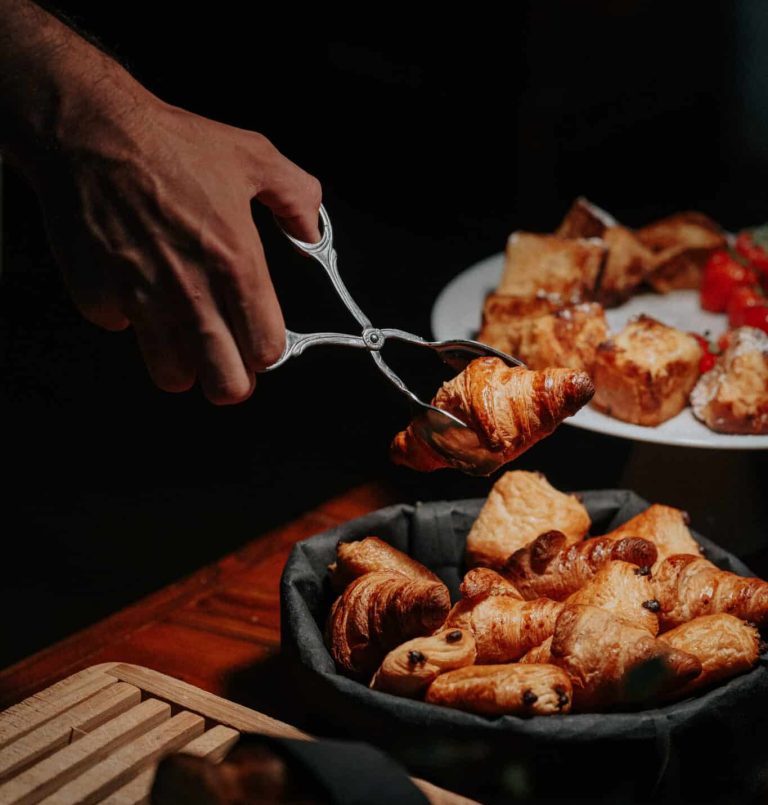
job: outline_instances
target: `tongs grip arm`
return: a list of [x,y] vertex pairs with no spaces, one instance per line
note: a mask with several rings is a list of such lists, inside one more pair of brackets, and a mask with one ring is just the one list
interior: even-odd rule
[[370,348],[362,336],[358,336],[339,333],[326,332],[303,334],[286,330],[286,345],[281,357],[263,371],[267,372],[278,368],[291,358],[299,356],[309,347],[327,345],[342,346],[365,349]]
[[331,221],[323,205],[319,209],[319,213],[322,224],[322,237],[317,243],[307,243],[294,237],[281,227],[283,233],[295,247],[321,264],[331,281],[338,295],[360,325],[365,329],[371,327],[371,322],[354,300],[344,284],[339,274],[337,266],[337,255],[333,245],[333,233]]

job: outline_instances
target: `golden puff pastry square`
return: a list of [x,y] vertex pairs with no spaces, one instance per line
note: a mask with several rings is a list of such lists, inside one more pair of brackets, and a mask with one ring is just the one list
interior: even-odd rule
[[642,315],[628,323],[622,331],[599,346],[593,367],[593,377],[596,389],[593,404],[598,410],[621,420],[636,424],[650,426],[657,425],[678,414],[688,404],[688,397],[699,376],[699,363],[703,349],[692,335],[664,324],[648,316]]
[[662,293],[677,289],[699,287],[703,267],[712,251],[727,247],[727,241],[724,233],[717,223],[707,216],[698,212],[689,211],[675,214],[650,224],[638,230],[637,235],[641,242],[655,253],[655,266],[648,279],[655,290]]
[[575,496],[558,491],[539,473],[518,470],[505,473],[494,485],[467,538],[466,551],[467,565],[472,566],[480,565],[502,568],[509,556],[545,532],[555,529],[563,533],[569,543],[580,541],[589,531],[591,520],[585,507]]
[[532,298],[543,292],[559,294],[564,297],[578,296],[590,299],[594,291],[605,252],[605,245],[599,239],[569,239],[551,235],[545,235],[523,232],[514,232],[507,240],[504,270],[496,293],[515,296]]

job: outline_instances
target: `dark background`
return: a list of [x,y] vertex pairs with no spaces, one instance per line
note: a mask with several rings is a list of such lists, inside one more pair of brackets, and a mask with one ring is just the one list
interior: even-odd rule
[[[701,209],[731,229],[768,220],[768,8],[757,0],[728,3],[650,2],[516,2],[501,12],[466,5],[417,18],[415,6],[369,5],[344,13],[247,8],[238,3],[166,4],[161,18],[155,2],[89,4],[73,0],[57,6],[95,36],[159,97],[200,114],[265,133],[289,157],[320,178],[334,224],[343,277],[373,323],[428,334],[430,305],[440,288],[463,268],[501,249],[512,229],[553,230],[574,196],[584,194],[631,226],[680,209]],[[409,415],[366,356],[354,351],[312,352],[262,380],[255,396],[240,407],[214,408],[196,391],[175,397],[152,387],[130,333],[106,334],[79,318],[64,291],[46,247],[35,199],[18,176],[7,169],[4,178],[3,271],[0,280],[0,394],[4,570],[0,601],[0,666],[4,666],[222,555],[353,483],[380,477],[399,486],[406,501],[485,494],[491,483],[446,472],[426,477],[389,466],[385,448]],[[631,485],[642,495],[691,509],[697,529],[760,564],[765,460],[760,456],[646,447],[566,427],[522,457],[517,467],[542,469],[556,486],[574,489]],[[297,330],[355,330],[318,268],[294,254],[263,210],[255,212],[288,325]],[[744,489],[752,504],[735,504]],[[422,366],[398,355],[419,375]]]

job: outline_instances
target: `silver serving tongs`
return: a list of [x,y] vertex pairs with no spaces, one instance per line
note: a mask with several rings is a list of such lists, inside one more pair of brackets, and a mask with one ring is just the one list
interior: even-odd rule
[[309,243],[296,239],[283,229],[285,235],[295,247],[320,263],[328,275],[338,295],[363,329],[361,336],[329,332],[302,334],[286,330],[286,345],[282,356],[263,371],[271,371],[282,365],[288,360],[301,354],[310,346],[323,345],[333,345],[367,349],[376,365],[388,380],[414,404],[426,412],[431,427],[441,432],[454,427],[467,428],[466,424],[453,415],[421,400],[383,360],[380,351],[388,339],[397,340],[436,351],[445,363],[458,371],[463,370],[476,357],[490,356],[499,358],[510,366],[526,366],[522,362],[500,351],[476,341],[461,339],[441,341],[428,341],[418,336],[398,329],[386,328],[375,328],[353,299],[340,278],[337,267],[337,257],[333,244],[333,232],[330,220],[325,208],[321,206],[319,212],[323,228],[321,239],[316,243]]

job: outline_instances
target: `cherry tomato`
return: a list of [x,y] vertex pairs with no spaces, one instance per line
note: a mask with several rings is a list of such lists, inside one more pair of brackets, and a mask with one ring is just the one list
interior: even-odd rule
[[701,357],[699,366],[699,370],[701,374],[709,371],[716,365],[717,356],[709,352],[707,352]]
[[755,288],[751,287],[738,287],[732,292],[726,308],[730,327],[735,328],[742,326],[746,323],[745,319],[746,311],[752,307],[764,305],[766,301],[765,297]]
[[747,308],[744,312],[744,326],[754,327],[768,333],[768,305],[765,301],[761,304],[752,306]]
[[701,285],[701,307],[712,312],[722,312],[726,310],[729,299],[734,290],[739,287],[757,284],[757,274],[752,270],[744,266],[731,256],[727,251],[721,250],[713,253],[706,264]]
[[705,353],[710,351],[710,343],[706,337],[695,332],[688,333],[695,338]]
[[735,244],[736,251],[742,256],[754,267],[763,272],[768,273],[768,252],[760,245],[756,242],[754,233],[749,230],[743,230],[737,237]]

